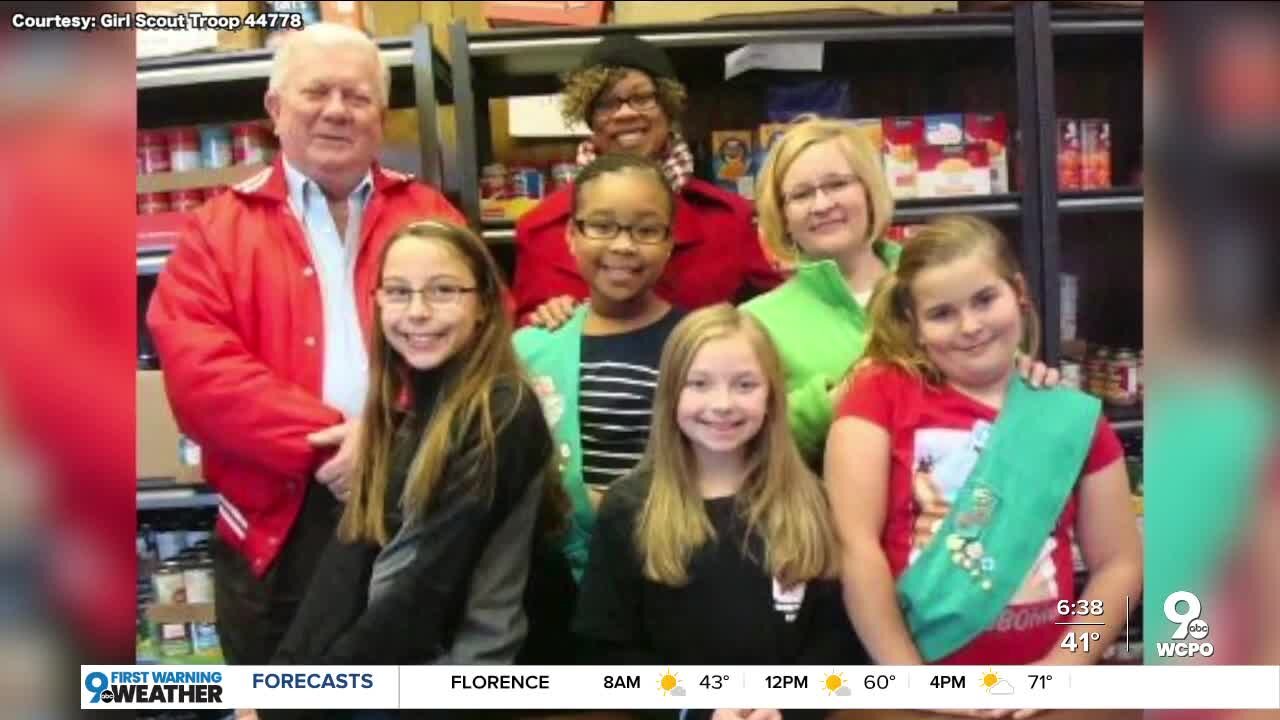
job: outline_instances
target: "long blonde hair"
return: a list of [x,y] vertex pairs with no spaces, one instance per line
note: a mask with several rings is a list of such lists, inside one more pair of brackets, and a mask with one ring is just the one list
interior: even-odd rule
[[767,157],[758,180],[759,196],[757,203],[760,228],[767,247],[779,259],[792,264],[802,259],[803,251],[789,239],[782,188],[783,180],[800,154],[814,145],[833,140],[866,192],[868,209],[868,237],[863,240],[872,242],[883,238],[893,219],[894,201],[883,170],[878,150],[865,135],[849,122],[815,117],[795,124],[776,142]]
[[[506,289],[497,265],[481,241],[467,229],[443,222],[423,221],[408,224],[392,235],[381,253],[379,274],[393,245],[407,238],[416,238],[439,244],[465,264],[475,277],[479,316],[473,336],[451,358],[439,401],[419,443],[400,499],[407,518],[423,513],[447,465],[451,460],[468,469],[477,491],[491,496],[494,482],[495,437],[513,415],[495,419],[491,403],[494,388],[502,380],[518,388],[514,407],[519,407],[523,393],[529,392],[511,342],[512,324],[502,304]],[[348,542],[363,540],[386,544],[388,537],[384,514],[387,486],[393,469],[391,459],[396,416],[410,390],[412,369],[390,345],[382,328],[381,309],[375,306],[369,389],[364,409],[351,493],[339,525],[339,537]],[[549,502],[561,513],[568,501],[551,494],[561,489],[551,456],[544,470]],[[458,442],[472,426],[478,428],[480,441],[473,447],[459,447]]]
[[729,305],[722,304],[695,311],[678,324],[667,341],[662,355],[650,434],[640,471],[651,473],[652,482],[635,530],[645,577],[665,585],[680,586],[688,582],[688,565],[693,552],[716,537],[698,489],[698,466],[693,447],[677,425],[678,401],[695,357],[708,342],[741,334],[749,342],[768,382],[769,399],[766,417],[760,431],[746,444],[746,481],[736,500],[746,522],[747,534],[760,534],[767,552],[762,564],[785,585],[814,578],[835,576],[839,548],[831,523],[828,501],[818,478],[808,469],[795,445],[789,425],[781,361],[770,338],[753,317]]
[[988,257],[997,275],[1011,286],[1018,297],[1022,309],[1023,333],[1019,346],[1022,351],[1034,357],[1038,351],[1040,339],[1040,325],[1034,302],[1030,296],[1016,256],[1004,235],[989,222],[970,215],[952,215],[937,218],[922,228],[903,248],[896,270],[881,277],[870,303],[871,331],[862,362],[894,365],[933,384],[940,384],[945,379],[918,343],[912,287],[919,275],[924,271],[979,252]]

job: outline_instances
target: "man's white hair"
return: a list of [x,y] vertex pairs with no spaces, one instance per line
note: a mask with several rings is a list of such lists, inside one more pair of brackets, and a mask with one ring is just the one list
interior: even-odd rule
[[358,30],[342,24],[322,22],[310,25],[300,31],[288,33],[274,55],[268,87],[268,92],[279,92],[285,87],[288,73],[299,48],[308,45],[327,47],[346,45],[364,48],[373,54],[379,70],[376,81],[379,85],[376,95],[384,109],[389,106],[390,82],[390,71],[375,42]]

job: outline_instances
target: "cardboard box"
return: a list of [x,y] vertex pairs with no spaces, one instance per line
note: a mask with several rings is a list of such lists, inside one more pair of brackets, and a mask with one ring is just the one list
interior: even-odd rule
[[614,2],[614,24],[688,23],[723,16],[766,15],[788,13],[811,13],[815,11],[855,11],[891,15],[915,15],[936,12],[956,12],[958,3],[954,1],[880,2],[867,0],[835,1],[743,2],[739,3],[717,2],[676,2],[664,3],[645,1],[620,1]]
[[946,145],[925,145],[919,148],[919,162],[917,180],[918,198],[956,197],[990,194],[990,170],[986,145],[981,143]]
[[322,1],[318,3],[322,21],[346,25],[355,29],[367,32],[370,27],[368,3],[355,0],[344,0],[340,1]]
[[493,1],[483,3],[484,16],[492,27],[535,25],[568,26],[594,26],[602,24],[605,20],[606,4],[603,0],[563,2],[514,1],[508,2]]
[[991,192],[996,193],[1010,193],[1008,152],[1009,136],[1005,115],[1001,113],[967,113],[964,120],[965,142],[977,142],[986,144],[991,172]]
[[162,373],[157,370],[139,370],[136,374],[136,478],[174,478],[177,482],[187,484],[202,484],[203,480],[198,446],[182,435],[173,416],[165,390]]
[[1107,189],[1112,188],[1111,167],[1111,142],[1109,121],[1104,119],[1085,119],[1080,121],[1081,146],[1082,190]]
[[717,184],[746,198],[754,198],[754,171],[752,159],[752,133],[748,130],[712,131],[712,170],[714,179]]
[[909,199],[917,196],[918,148],[924,144],[924,118],[917,116],[887,117],[882,119],[884,162],[885,175],[893,197],[897,199]]

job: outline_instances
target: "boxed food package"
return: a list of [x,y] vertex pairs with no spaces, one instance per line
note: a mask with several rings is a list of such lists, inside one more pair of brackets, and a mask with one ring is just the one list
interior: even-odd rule
[[925,126],[925,143],[932,145],[952,145],[964,143],[963,115],[958,113],[949,113],[947,114],[933,114],[925,116],[924,120]]
[[712,146],[713,150],[712,165],[713,176],[717,184],[746,198],[754,198],[754,174],[752,158],[752,133],[748,130],[712,131]]
[[492,1],[483,3],[483,15],[492,27],[531,25],[578,26],[593,26],[602,24],[605,19],[606,4],[603,0],[593,1],[565,2],[529,1]]
[[964,120],[965,142],[976,142],[986,144],[991,175],[991,192],[996,193],[1010,193],[1008,153],[1009,133],[1004,113],[967,113]]
[[1078,120],[1070,118],[1058,118],[1058,190],[1063,191],[1077,191],[1082,189],[1082,147]]
[[917,196],[917,192],[918,148],[924,144],[924,118],[916,116],[882,118],[884,163],[886,178],[893,197],[897,199],[909,199]]
[[1080,121],[1081,149],[1082,189],[1088,190],[1097,189],[1108,189],[1112,187],[1111,172],[1111,146],[1109,121],[1105,119],[1085,119]]
[[927,198],[985,195],[990,194],[990,170],[986,145],[981,143],[946,145],[925,145],[919,148],[917,184],[918,197]]

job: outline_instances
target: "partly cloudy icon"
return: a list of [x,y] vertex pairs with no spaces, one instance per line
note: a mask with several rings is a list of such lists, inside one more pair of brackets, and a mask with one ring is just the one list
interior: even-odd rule
[[683,687],[677,686],[672,690],[670,694],[674,696],[686,696],[686,691]]
[[995,686],[990,689],[990,693],[996,695],[1010,695],[1014,694],[1014,689],[1011,683],[1002,679]]
[[836,690],[835,695],[840,696],[851,696],[851,689],[847,686],[843,686]]

